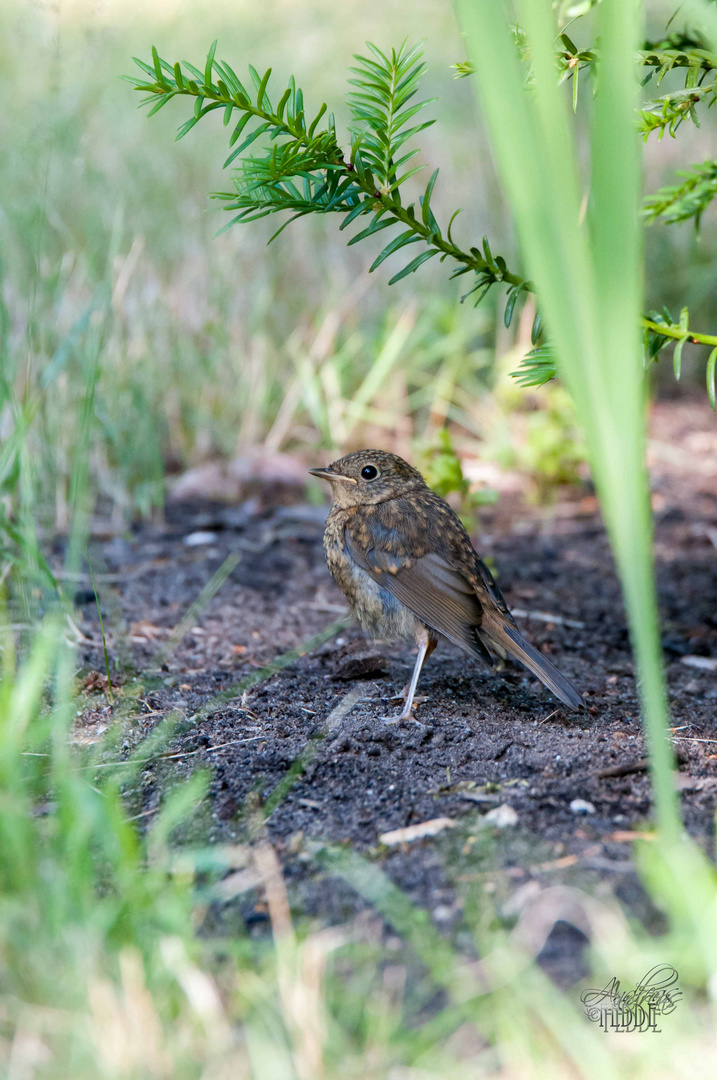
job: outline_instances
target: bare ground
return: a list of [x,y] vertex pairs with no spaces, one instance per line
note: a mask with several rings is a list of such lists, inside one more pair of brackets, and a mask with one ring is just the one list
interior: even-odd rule
[[[594,497],[571,491],[547,512],[506,496],[494,512],[483,512],[476,546],[498,571],[499,583],[524,632],[587,696],[585,715],[569,714],[522,668],[485,671],[449,645],[442,645],[425,669],[419,690],[429,699],[416,710],[421,725],[390,726],[378,719],[395,708],[388,700],[403,686],[412,663],[411,650],[370,645],[353,625],[243,693],[231,687],[337,620],[346,606],[325,569],[321,544],[323,510],[299,505],[263,508],[173,504],[161,529],[144,527],[96,545],[106,573],[100,590],[112,658],[124,667],[122,700],[134,700],[121,745],[127,752],[172,709],[185,718],[163,757],[148,763],[132,799],[149,822],[165,788],[202,766],[211,770],[210,812],[200,827],[202,843],[243,840],[263,807],[267,831],[281,859],[295,914],[330,923],[346,919],[367,904],[344,880],[327,872],[316,853],[340,844],[372,861],[459,944],[472,889],[479,886],[507,900],[520,889],[559,881],[614,894],[649,926],[659,930],[660,920],[639,886],[630,854],[632,834],[651,825],[651,800],[634,674],[619,586]],[[650,455],[662,630],[681,800],[687,826],[711,854],[717,781],[717,670],[707,662],[717,656],[717,425],[714,414],[701,404],[665,403],[654,409]],[[93,596],[80,588],[77,599],[88,707],[76,726],[77,741],[94,741],[112,719],[103,690],[101,641]],[[155,676],[150,670],[170,631],[230,553],[241,560]],[[557,979],[568,983],[581,973],[582,933],[565,922],[555,925],[540,958]],[[435,837],[387,845],[382,834],[438,818],[455,821]],[[249,925],[266,919],[261,896],[249,889],[227,905]],[[484,814],[506,804],[517,814],[517,823],[503,829],[485,823]]]

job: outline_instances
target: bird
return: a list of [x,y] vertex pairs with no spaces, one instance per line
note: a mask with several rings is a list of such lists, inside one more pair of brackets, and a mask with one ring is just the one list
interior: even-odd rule
[[461,521],[444,499],[432,491],[419,471],[399,456],[376,448],[352,452],[323,468],[311,468],[309,473],[330,483],[333,502],[325,524],[324,547],[328,568],[364,630],[375,639],[412,642],[418,649],[412,677],[400,696],[406,701],[401,713],[390,722],[411,721],[416,689],[423,665],[443,637],[491,667],[495,657],[513,656],[538,677],[563,704],[576,711],[585,705],[577,689],[522,636],[490,571],[477,554]]

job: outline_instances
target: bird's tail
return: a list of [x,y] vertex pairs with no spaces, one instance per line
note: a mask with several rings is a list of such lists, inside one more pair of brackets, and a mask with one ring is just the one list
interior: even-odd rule
[[522,636],[516,628],[506,621],[491,620],[490,627],[482,626],[480,632],[486,643],[501,651],[505,651],[524,665],[546,685],[551,692],[565,705],[576,710],[584,707],[583,699],[576,689],[547,658],[540,653],[527,641]]

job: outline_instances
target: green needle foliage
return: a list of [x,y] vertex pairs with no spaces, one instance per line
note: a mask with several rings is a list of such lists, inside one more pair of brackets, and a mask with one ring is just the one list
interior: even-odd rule
[[426,65],[421,61],[422,51],[418,48],[407,49],[405,43],[398,52],[392,50],[390,61],[375,45],[367,43],[374,59],[357,56],[358,66],[352,68],[354,75],[348,83],[356,88],[347,95],[354,120],[350,129],[359,143],[362,159],[372,170],[380,191],[386,194],[394,190],[424,166],[416,166],[399,175],[399,169],[417,154],[418,150],[414,149],[398,157],[400,151],[407,140],[433,124],[435,120],[427,120],[410,127],[405,126],[435,99],[419,101],[408,106],[417,93],[420,75]]
[[[713,105],[717,94],[717,55],[704,48],[704,42],[687,34],[674,34],[657,43],[646,41],[635,54],[637,65],[648,70],[641,80],[644,87],[653,79],[658,87],[667,74],[677,69],[685,69],[685,88],[657,98],[644,109],[638,111],[638,127],[645,137],[656,130],[660,139],[667,130],[673,137],[682,122],[689,117],[699,128],[699,118],[694,106],[701,101],[708,106]],[[562,48],[555,51],[555,61],[560,83],[572,80],[573,109],[577,108],[581,71],[596,70],[599,62],[599,51],[598,47],[579,48],[567,33],[563,32],[559,37]],[[530,64],[531,56],[527,38],[519,27],[513,27],[513,33],[522,59]],[[475,73],[474,65],[468,60],[456,65],[457,77],[464,77]]]
[[700,124],[696,105],[701,102],[708,108],[717,101],[717,83],[713,82],[706,85],[677,91],[655,99],[647,109],[641,110],[639,128],[645,139],[654,132],[658,132],[658,138],[662,138],[667,131],[673,138],[684,120],[689,119],[699,128]]
[[645,215],[648,221],[653,222],[659,220],[668,224],[694,219],[695,228],[698,232],[702,216],[717,194],[717,161],[710,159],[694,166],[690,169],[678,172],[677,175],[684,178],[682,182],[676,185],[664,187],[645,200]]
[[[270,243],[294,220],[312,214],[341,214],[341,231],[357,222],[361,226],[348,242],[353,245],[386,230],[386,243],[370,267],[370,273],[404,249],[412,248],[410,259],[389,278],[389,285],[399,281],[434,257],[457,264],[451,276],[473,275],[462,301],[470,296],[477,305],[494,286],[506,286],[504,321],[510,327],[517,305],[535,288],[530,280],[508,268],[505,258],[493,254],[486,236],[480,246],[460,247],[451,233],[458,211],[452,214],[445,229],[439,224],[431,205],[439,171],[435,168],[417,202],[403,202],[402,187],[426,166],[414,163],[419,150],[410,142],[434,122],[423,111],[436,99],[419,99],[419,81],[425,66],[420,48],[403,45],[387,54],[369,42],[367,56],[357,56],[349,78],[348,104],[351,118],[345,149],[338,138],[334,115],[324,102],[315,112],[308,109],[303,92],[291,77],[274,107],[269,95],[270,67],[262,74],[249,65],[249,79],[243,83],[230,65],[217,59],[215,41],[201,70],[188,63],[170,63],[152,49],[152,65],[136,60],[145,77],[131,80],[152,115],[177,96],[194,99],[193,115],[181,125],[176,138],[181,139],[207,114],[221,109],[225,126],[232,126],[225,167],[234,166],[234,190],[213,195],[232,216],[224,228],[278,214],[284,218]],[[698,123],[695,105],[717,101],[717,60],[700,36],[673,33],[660,42],[647,42],[633,54],[639,68],[648,69],[642,84],[654,79],[658,87],[670,71],[685,71],[685,88],[657,98],[637,113],[637,128],[647,137],[652,130],[673,135],[687,117]],[[679,372],[682,348],[687,341],[711,347],[705,371],[710,402],[715,400],[713,351],[717,338],[688,328],[683,318],[675,322],[666,310],[642,316],[645,366],[656,360],[667,345],[676,342],[675,372]],[[661,191],[645,204],[648,216],[670,222],[694,217],[697,223],[713,196],[717,180],[704,164],[678,188]],[[572,82],[572,105],[577,109],[580,73],[599,70],[599,47],[579,48],[566,32],[559,34],[560,49],[552,50],[557,84]],[[523,386],[540,386],[557,375],[552,346],[543,339],[540,311],[533,326],[533,346],[514,375]],[[514,51],[525,64],[526,86],[534,88],[534,62],[530,41],[522,28],[511,26]],[[474,67],[470,61],[456,65],[459,75],[472,74]],[[594,5],[578,5],[581,13]]]
[[524,357],[517,371],[512,375],[522,387],[537,387],[547,383],[557,375],[556,357],[552,344],[546,342],[530,350]]
[[233,149],[223,165],[230,166],[262,135],[267,145],[261,155],[245,155],[238,164],[234,192],[214,194],[230,212],[237,211],[225,227],[288,211],[291,215],[272,237],[272,241],[295,218],[311,214],[343,214],[341,229],[366,216],[371,220],[348,242],[353,244],[388,228],[400,227],[373,263],[372,272],[390,256],[413,243],[424,249],[390,279],[390,285],[410,274],[432,257],[450,258],[460,264],[453,276],[473,272],[476,278],[468,294],[479,291],[479,300],[496,282],[505,282],[511,291],[522,292],[531,285],[509,270],[501,257],[494,258],[485,238],[482,249],[461,250],[453,241],[451,227],[458,211],[453,215],[445,232],[439,225],[430,206],[438,170],[432,174],[418,203],[402,203],[401,186],[422,167],[406,167],[419,151],[404,149],[406,142],[434,122],[430,119],[408,126],[431,101],[414,101],[423,64],[420,49],[403,46],[388,56],[369,44],[372,58],[356,57],[348,102],[351,113],[350,148],[345,154],[338,145],[334,118],[323,103],[315,114],[307,114],[303,93],[291,78],[274,109],[268,93],[271,68],[261,76],[250,66],[252,89],[247,89],[230,66],[215,59],[216,41],[208,54],[203,72],[189,64],[169,63],[152,50],[153,65],[135,61],[149,79],[128,79],[138,90],[148,95],[143,101],[153,115],[177,95],[195,98],[194,115],[179,128],[177,139],[184,137],[204,115],[221,108],[226,126],[239,114],[230,139]]

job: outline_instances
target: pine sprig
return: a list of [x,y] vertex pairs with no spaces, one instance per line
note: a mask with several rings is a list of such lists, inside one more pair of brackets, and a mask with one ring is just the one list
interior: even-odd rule
[[717,161],[711,159],[694,166],[689,171],[681,171],[676,174],[684,178],[682,183],[662,188],[645,200],[644,210],[646,218],[653,223],[659,218],[665,223],[669,224],[694,218],[695,228],[699,230],[701,218],[705,211],[717,194]]
[[384,195],[396,190],[411,176],[426,166],[408,169],[399,175],[399,169],[419,152],[414,149],[398,158],[399,152],[408,139],[432,125],[435,119],[426,120],[411,127],[405,126],[436,99],[427,99],[410,104],[416,95],[421,74],[425,67],[419,47],[409,49],[405,42],[398,51],[392,49],[390,59],[372,43],[367,43],[373,59],[356,55],[357,66],[351,68],[353,76],[348,83],[355,88],[347,95],[352,117],[350,129],[365,165],[372,170],[378,188]]
[[700,123],[696,105],[701,102],[710,107],[717,101],[717,80],[707,84],[673,92],[653,100],[647,107],[639,112],[639,130],[645,140],[654,132],[658,132],[658,139],[662,138],[666,132],[673,137],[678,129],[685,120],[689,119],[699,128]]
[[[271,241],[293,220],[311,214],[341,213],[341,231],[362,219],[360,228],[349,241],[350,246],[389,229],[395,230],[369,268],[373,271],[402,249],[418,245],[419,250],[388,282],[399,282],[435,256],[458,264],[451,276],[474,275],[462,300],[472,297],[477,305],[496,284],[507,286],[504,321],[509,327],[519,300],[535,289],[530,281],[509,270],[504,257],[493,254],[485,236],[480,247],[460,248],[451,234],[458,210],[443,230],[431,204],[439,172],[435,168],[418,202],[403,204],[400,187],[423,167],[406,167],[419,151],[405,148],[410,139],[434,123],[432,119],[410,124],[435,99],[415,100],[424,66],[420,49],[403,46],[387,55],[369,43],[370,57],[358,57],[350,81],[350,151],[339,144],[334,117],[323,103],[315,113],[307,112],[303,93],[291,78],[274,107],[269,96],[270,68],[261,76],[252,66],[245,84],[228,64],[216,59],[216,41],[209,51],[203,71],[186,62],[171,64],[152,49],[152,65],[135,60],[145,78],[127,80],[142,94],[151,116],[177,96],[194,100],[193,114],[178,129],[179,140],[210,112],[222,110],[224,125],[233,125],[229,141],[231,151],[223,165],[235,169],[235,190],[213,194],[232,215],[225,228],[276,214],[286,215]],[[705,51],[683,62],[681,51],[667,57],[664,50],[651,49],[645,62],[658,69],[658,79],[674,66],[685,66],[693,87],[661,99],[644,124],[672,132],[694,108],[694,98],[717,99],[717,82],[700,87],[695,83],[716,65]],[[675,341],[675,371],[678,376],[685,341],[711,346],[706,373],[709,398],[714,408],[717,337],[690,331],[685,310],[676,324],[668,312],[650,314],[642,319],[647,365],[671,342]],[[675,221],[694,216],[697,220],[717,189],[717,163],[708,162],[689,173],[684,184],[657,194],[648,203],[648,213]],[[541,342],[541,319],[538,311],[532,328],[533,347],[513,374],[524,386],[542,385],[557,374],[551,343]],[[594,50],[578,50],[564,33],[557,65],[576,79],[580,67],[596,63]],[[254,144],[262,148],[256,153],[247,153]],[[572,95],[577,103],[577,80]]]
[[[680,380],[683,348],[687,343],[704,345],[710,348],[705,371],[707,393],[712,408],[717,411],[717,336],[690,331],[688,310],[683,308],[676,323],[666,307],[661,312],[651,311],[642,319],[643,339],[643,361],[646,369],[659,358],[660,353],[670,345],[674,345],[673,356],[673,369],[676,380]],[[510,373],[524,387],[540,387],[557,376],[557,362],[551,342],[544,342],[526,353],[516,371]]]
[[[675,47],[669,42],[654,45],[648,42],[636,54],[636,66],[649,69],[641,82],[644,87],[654,78],[658,87],[666,75],[675,70],[685,69],[684,88],[655,99],[638,113],[638,128],[645,137],[657,130],[661,138],[666,129],[673,136],[681,123],[688,118],[699,126],[695,105],[702,101],[711,106],[717,93],[717,80],[702,85],[709,73],[717,70],[717,55],[700,46],[690,44],[690,39],[675,35],[675,41],[685,47]],[[562,46],[555,54],[559,83],[572,80],[573,107],[577,109],[580,71],[596,68],[599,62],[599,51],[594,48],[579,48],[566,33],[561,33],[560,38]],[[516,43],[522,59],[529,64],[530,56],[520,29],[515,27]],[[473,63],[465,61],[455,64],[456,78],[465,77],[474,73]]]
[[544,343],[525,354],[517,370],[510,373],[523,388],[540,387],[556,377],[557,373],[555,352],[549,343]]
[[[417,204],[402,202],[400,187],[423,167],[403,168],[419,151],[404,149],[406,142],[435,122],[427,119],[411,126],[411,122],[433,99],[414,101],[423,67],[421,49],[403,46],[388,56],[369,43],[373,59],[359,56],[350,81],[351,145],[347,156],[338,144],[334,119],[324,103],[309,123],[303,94],[291,78],[275,109],[268,95],[271,68],[262,76],[250,66],[251,92],[228,64],[215,59],[216,41],[209,52],[203,71],[189,64],[169,63],[152,50],[152,65],[135,61],[149,79],[128,79],[145,97],[140,104],[149,107],[151,116],[176,96],[195,98],[194,115],[179,127],[177,138],[182,138],[209,112],[222,108],[225,126],[240,116],[233,129],[225,167],[236,164],[235,191],[213,193],[233,215],[225,228],[283,212],[291,215],[273,235],[272,240],[292,221],[312,213],[343,213],[342,230],[363,216],[371,220],[348,242],[352,244],[390,228],[399,228],[374,261],[371,272],[404,247],[418,243],[423,249],[389,280],[390,285],[400,280],[434,257],[450,258],[460,264],[453,277],[472,272],[475,280],[464,298],[472,294],[478,303],[495,283],[508,285],[506,316],[513,311],[517,295],[532,288],[529,282],[509,270],[502,256],[493,256],[486,238],[482,246],[463,251],[454,241],[451,230],[457,211],[444,233],[430,207],[439,170],[433,172]],[[245,153],[258,139],[267,145],[260,155]]]
[[[215,59],[216,40],[210,49],[203,72],[187,62],[171,65],[158,55],[156,48],[152,48],[152,66],[134,57],[134,61],[149,77],[149,81],[126,77],[136,90],[147,94],[139,106],[151,106],[148,115],[154,114],[176,96],[194,97],[195,101],[194,115],[178,128],[177,140],[181,139],[209,112],[222,108],[224,125],[229,125],[235,111],[241,114],[230,138],[230,148],[255,121],[260,121],[233,151],[223,165],[228,166],[261,135],[271,130],[271,139],[286,136],[295,144],[325,162],[336,160],[340,155],[336,137],[334,119],[323,103],[312,121],[307,123],[302,92],[291,78],[274,111],[267,91],[271,67],[261,77],[251,65],[249,71],[254,89],[253,93],[247,89],[230,66]],[[216,73],[219,77],[214,83],[211,77]]]

